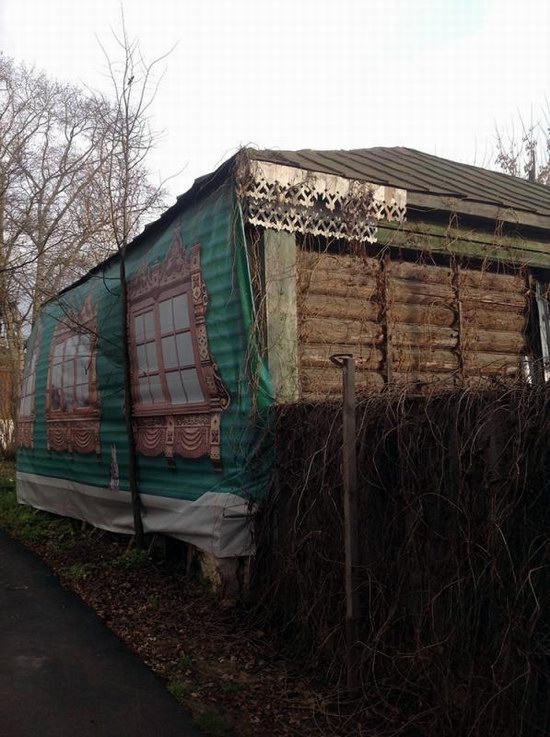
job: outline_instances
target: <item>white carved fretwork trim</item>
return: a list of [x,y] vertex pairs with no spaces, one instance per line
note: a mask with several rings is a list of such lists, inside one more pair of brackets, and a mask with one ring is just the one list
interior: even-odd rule
[[246,159],[240,165],[236,175],[237,191],[245,217],[249,223],[280,231],[295,232],[356,241],[375,243],[377,238],[377,222],[382,219],[390,221],[403,221],[406,216],[406,190],[378,185],[371,183],[269,162]]

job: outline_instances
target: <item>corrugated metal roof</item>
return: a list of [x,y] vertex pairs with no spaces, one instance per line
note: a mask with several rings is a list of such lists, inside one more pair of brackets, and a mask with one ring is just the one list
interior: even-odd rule
[[[550,191],[550,187],[478,167],[449,160],[404,147],[377,147],[368,149],[315,151],[307,149],[297,151],[247,150],[251,158],[386,185],[407,189],[409,205],[430,205],[430,197],[440,198],[438,205],[444,209],[455,209],[450,200],[471,204],[467,211],[471,214],[488,215],[477,206],[486,205],[519,213],[518,221],[524,220],[520,213],[529,213],[549,221],[537,223],[530,217],[528,224],[550,227]],[[443,207],[447,199],[449,207]]]

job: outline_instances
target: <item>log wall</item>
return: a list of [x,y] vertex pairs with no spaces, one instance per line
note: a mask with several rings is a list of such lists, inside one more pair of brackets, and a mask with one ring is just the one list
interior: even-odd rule
[[387,256],[381,259],[357,255],[342,255],[297,249],[297,290],[299,369],[302,394],[305,398],[330,395],[341,391],[341,373],[330,361],[330,354],[351,353],[357,358],[357,388],[381,388],[389,384],[407,384],[448,386],[487,381],[488,377],[518,374],[521,369],[521,357],[525,352],[525,328],[528,305],[525,278],[521,273],[507,274],[449,264],[445,266],[398,260]]

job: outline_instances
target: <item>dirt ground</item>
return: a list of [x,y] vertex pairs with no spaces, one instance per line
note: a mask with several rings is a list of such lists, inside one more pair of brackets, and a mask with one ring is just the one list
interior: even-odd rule
[[10,476],[10,467],[0,467],[0,526],[31,548],[51,567],[65,586],[77,592],[120,639],[158,674],[166,678],[168,689],[189,709],[200,728],[213,736],[236,735],[243,737],[353,737],[374,736],[364,725],[365,714],[358,715],[338,698],[338,689],[316,680],[312,667],[293,655],[278,632],[259,627],[242,604],[224,608],[205,584],[188,577],[182,558],[159,559],[153,550],[140,551],[130,547],[128,539],[17,505]]

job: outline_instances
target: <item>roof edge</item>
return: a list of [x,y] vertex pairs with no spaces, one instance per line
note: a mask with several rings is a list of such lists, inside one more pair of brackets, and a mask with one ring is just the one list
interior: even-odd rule
[[[127,248],[132,250],[147,239],[153,236],[172,221],[180,213],[183,208],[196,201],[201,197],[208,196],[223,182],[233,175],[239,151],[224,162],[212,172],[196,179],[190,189],[176,198],[176,202],[167,209],[155,220],[145,225],[142,231],[130,241]],[[96,265],[80,278],[66,287],[40,305],[45,306],[67,292],[91,279],[98,272],[119,259],[121,253],[117,251]]]

